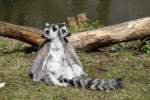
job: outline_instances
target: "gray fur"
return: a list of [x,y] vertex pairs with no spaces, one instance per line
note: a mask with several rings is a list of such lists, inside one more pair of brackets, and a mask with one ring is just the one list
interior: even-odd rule
[[40,48],[36,54],[36,56],[34,58],[31,71],[31,74],[34,81],[40,81],[42,79],[42,75],[39,74],[41,70],[41,66],[42,66],[44,60],[48,54],[48,51],[49,47],[48,49],[49,43],[44,43],[44,45]]
[[69,79],[61,78],[61,81],[65,82],[75,87],[80,87],[84,89],[86,88],[87,89],[91,89],[103,91],[104,90],[111,90],[119,88],[122,88],[122,80],[121,78],[115,79],[100,79],[102,80],[98,79],[95,79],[87,77],[86,78],[80,77],[75,77],[71,79]]
[[83,68],[78,56],[76,52],[75,51],[75,50],[70,42],[66,43],[64,45],[65,50],[65,54],[68,58],[73,60],[74,62],[75,63],[81,67],[82,68]]
[[[65,55],[70,59],[72,59],[74,63],[75,63],[81,67],[82,67],[82,64],[74,48],[67,38],[67,37],[71,35],[68,31],[66,26],[65,23],[60,23],[56,24],[59,26],[59,29],[63,28],[67,31],[64,33],[65,34],[61,36],[61,40],[64,46],[65,51]],[[60,33],[61,34],[62,34],[61,30]]]
[[[83,67],[81,62],[79,58],[77,53],[76,52],[74,48],[67,38],[67,37],[71,35],[68,31],[66,26],[65,23],[60,23],[56,24],[58,25],[60,30],[60,34],[62,34],[61,37],[61,41],[63,44],[65,52],[65,55],[68,60],[69,61],[73,63],[79,65],[77,66],[81,67],[82,71],[83,69]],[[61,30],[63,29],[66,31],[63,35],[61,31]],[[88,74],[84,73],[82,74],[86,76]]]
[[[40,80],[42,76],[37,74],[39,73],[37,72],[39,72],[41,67],[40,67],[42,64],[45,58],[48,53],[49,42],[44,42],[42,46],[38,51],[36,54],[35,58],[34,58],[32,66],[31,73],[32,76],[34,81],[40,81]],[[71,63],[72,62],[78,65],[79,65],[79,68],[80,66],[83,71],[83,68],[79,58],[76,52],[75,51],[74,47],[72,45],[68,40],[67,37],[70,33],[69,34],[68,30],[65,31],[67,32],[63,35],[61,35],[61,39],[60,39],[63,44],[65,53],[66,59],[68,59],[69,62],[67,63]],[[56,25],[58,25],[60,29],[64,27],[66,27],[67,30],[67,28],[65,24],[63,23],[59,23]],[[45,31],[45,29],[49,29],[50,28],[50,24],[48,23],[46,23],[46,25],[44,29]],[[86,75],[85,73],[82,74]],[[60,34],[62,34],[61,31]]]
[[[71,79],[73,77],[79,77],[82,73],[83,75],[83,70],[76,64],[71,60],[70,60],[65,56],[63,44],[60,37],[61,37],[61,35],[60,33],[57,25],[48,26],[44,29],[45,33],[44,32],[43,36],[46,40],[46,41],[43,45],[43,47],[39,50],[37,55],[34,61],[33,62],[32,68],[31,72],[33,76],[33,80],[36,81],[43,81],[48,84],[51,84],[61,86],[65,86],[69,85],[65,82],[60,82],[59,79],[62,75],[64,78]],[[46,52],[42,55],[40,53],[42,52]],[[71,65],[73,65],[73,67],[68,66]]]
[[[55,33],[52,28],[50,30],[46,30],[50,33],[48,35],[47,33],[43,34],[43,35],[46,40],[48,40],[38,52],[36,58],[34,59],[31,72],[33,76],[33,81],[44,81],[44,82],[49,84],[50,83],[54,84],[55,85],[62,86],[66,86],[66,84],[62,83],[61,84],[57,78],[61,77],[59,75],[55,75],[57,72],[57,70],[55,70],[55,66],[57,68],[58,66],[58,70],[61,69],[61,66],[63,54],[64,51],[62,43],[61,43],[59,38],[56,33],[59,33],[57,32]],[[57,56],[58,55],[60,56]]]
[[[78,77],[74,77],[71,79],[65,79],[61,78],[61,81],[64,82],[64,81],[76,87],[88,88],[92,89],[103,90],[107,90],[121,87],[121,84],[122,80],[114,79],[102,80],[90,78],[88,77],[84,78],[80,76]],[[67,28],[65,28],[63,29],[67,29],[66,30],[65,36],[64,34],[62,35],[61,36],[61,41],[63,44],[65,51],[65,55],[67,59],[70,64],[70,67],[72,67],[72,69],[76,67],[74,67],[75,65],[73,64],[76,64],[82,68],[83,71],[83,68],[78,56],[76,52],[75,51],[75,50],[72,45],[67,39],[66,37],[68,33]],[[59,24],[59,29],[60,29],[67,26],[65,24],[63,25],[64,24]],[[60,34],[62,34],[61,32],[60,30]],[[85,72],[84,75],[86,75]]]

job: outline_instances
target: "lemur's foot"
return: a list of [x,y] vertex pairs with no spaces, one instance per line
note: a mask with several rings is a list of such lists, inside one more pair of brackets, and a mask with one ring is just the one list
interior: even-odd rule
[[68,83],[61,83],[62,88],[63,87],[67,87],[68,85]]
[[54,83],[54,85],[62,87],[66,87],[70,84],[63,82],[64,83],[59,82],[58,83]]

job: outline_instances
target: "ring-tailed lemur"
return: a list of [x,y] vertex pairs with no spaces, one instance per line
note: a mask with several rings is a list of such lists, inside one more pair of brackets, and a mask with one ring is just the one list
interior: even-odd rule
[[[90,78],[86,76],[87,77],[78,76],[80,77],[74,77],[71,79],[67,79],[62,76],[60,80],[63,82],[66,82],[70,84],[71,85],[84,88],[88,88],[100,90],[107,90],[111,89],[118,88],[122,87],[122,80],[121,78],[115,79],[101,79],[103,80],[98,79]],[[67,26],[63,23],[59,23],[57,24],[59,27],[59,31],[62,37],[61,36],[61,40],[64,45],[64,47],[66,51],[66,55],[65,55],[68,61],[71,61],[68,59],[73,59],[72,62],[78,65],[82,68],[83,68],[81,63],[76,53],[75,52],[75,50],[71,44],[67,39],[66,37],[67,37],[69,33],[67,29]],[[70,54],[71,51],[71,54],[74,54],[73,57],[67,55],[67,52]],[[75,70],[75,66],[74,68],[75,65],[71,64],[73,65],[69,65]],[[74,60],[74,58],[75,56],[76,57],[75,59],[77,60]],[[68,52],[69,51],[70,49],[70,52]],[[74,53],[72,53],[73,51]],[[85,73],[84,74],[85,76]]]
[[[106,90],[115,88],[119,88],[120,87],[122,82],[121,79],[116,79],[104,80],[94,79],[86,77],[86,78],[81,77],[82,73],[83,74],[81,69],[80,66],[79,66],[73,62],[74,61],[69,59],[71,58],[66,58],[68,57],[64,55],[66,54],[62,54],[59,56],[63,55],[64,57],[63,64],[61,61],[56,63],[59,65],[63,65],[58,67],[59,66],[52,68],[56,65],[51,64],[52,62],[48,60],[44,60],[44,62],[47,61],[47,63],[39,63],[48,67],[45,67],[45,73],[43,72],[39,74],[38,69],[40,72],[43,67],[37,67],[37,68],[36,72],[35,69],[31,71],[33,74],[38,80],[38,81],[42,79],[48,80],[48,83],[50,78],[51,80],[51,77],[47,75],[50,74],[52,74],[52,76],[54,76],[53,78],[55,77],[55,81],[57,80],[58,84],[59,83],[59,86],[66,86],[68,84],[75,86],[78,86],[84,88],[88,88],[100,90]],[[59,31],[56,32],[51,32],[53,33],[59,34],[60,37],[58,38],[62,41],[61,42],[63,41],[61,40],[66,33],[63,33],[61,28],[59,25],[55,25],[59,28]],[[45,33],[52,33],[48,30],[52,30],[51,29],[46,27],[45,29]],[[51,71],[54,72],[48,71],[47,70],[47,69],[51,70],[51,68],[55,70]],[[77,74],[78,70],[82,72]],[[53,84],[58,85],[54,82],[51,81]],[[40,77],[38,79],[38,73]],[[54,65],[50,67],[49,66],[49,65]],[[48,39],[46,36],[46,40]],[[47,55],[46,58],[48,58]],[[35,73],[35,75],[34,75],[34,71]],[[63,85],[60,85],[62,83]],[[50,46],[49,49],[51,48]],[[64,50],[63,48],[62,51]],[[32,64],[35,65],[37,64]],[[55,75],[54,75],[53,74],[55,73]],[[75,71],[76,69],[77,71]],[[33,78],[34,81],[34,77]],[[62,82],[60,83],[58,82]]]
[[[70,42],[68,41],[67,37],[71,36],[71,34],[68,30],[65,23],[57,23],[58,27],[59,27],[59,31],[61,35],[61,39],[60,37],[62,43],[63,43],[64,48],[65,52],[65,57],[66,55],[67,60],[71,60],[68,62],[76,64],[79,68],[80,66],[80,70],[82,70],[83,74],[83,76],[86,76],[87,74],[83,72],[83,67],[77,54],[74,48]],[[74,65],[73,69],[77,68],[75,66]],[[76,71],[77,71],[78,70],[73,70]],[[74,72],[76,73],[78,72]]]

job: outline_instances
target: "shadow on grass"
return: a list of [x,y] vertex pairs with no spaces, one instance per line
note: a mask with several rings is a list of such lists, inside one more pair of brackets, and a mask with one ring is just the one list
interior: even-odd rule
[[29,54],[38,50],[38,47],[36,46],[32,46],[28,47],[16,48],[12,50],[10,50],[6,48],[5,48],[2,50],[0,52],[6,55],[12,54],[15,53],[21,53],[22,52],[26,54]]

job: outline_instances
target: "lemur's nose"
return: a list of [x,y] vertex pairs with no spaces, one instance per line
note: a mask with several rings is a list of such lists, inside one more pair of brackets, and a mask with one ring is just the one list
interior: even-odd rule
[[70,31],[67,35],[67,37],[71,36],[71,35]]
[[53,31],[57,31],[58,30],[58,26],[56,24],[52,24],[52,27]]

